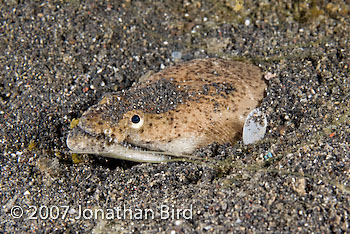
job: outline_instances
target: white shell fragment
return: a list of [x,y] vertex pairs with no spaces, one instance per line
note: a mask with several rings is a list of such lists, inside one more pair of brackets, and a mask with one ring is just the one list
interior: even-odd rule
[[251,111],[248,115],[245,121],[243,129],[243,142],[245,145],[254,143],[259,140],[263,139],[264,136],[266,132],[267,122],[267,120],[265,114],[257,108]]

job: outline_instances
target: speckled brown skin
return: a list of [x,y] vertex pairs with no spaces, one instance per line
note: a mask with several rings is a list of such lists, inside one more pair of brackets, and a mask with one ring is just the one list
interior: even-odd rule
[[[257,106],[263,97],[266,85],[262,78],[262,74],[259,68],[245,63],[214,58],[193,60],[173,66],[148,77],[140,83],[122,92],[105,95],[101,101],[84,113],[79,122],[79,134],[85,134],[97,139],[115,144],[125,142],[151,150],[162,151],[178,154],[190,154],[196,149],[214,142],[221,143],[234,142],[240,136],[245,119],[249,112]],[[74,140],[81,138],[75,137],[78,133],[70,134],[70,148],[74,150]],[[138,115],[142,121],[138,125],[131,122],[133,115]]]

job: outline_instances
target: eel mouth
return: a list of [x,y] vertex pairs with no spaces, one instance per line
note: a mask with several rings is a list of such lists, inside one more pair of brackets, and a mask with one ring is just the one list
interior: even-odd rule
[[66,143],[68,148],[70,149],[72,153],[85,154],[94,154],[112,158],[120,159],[138,162],[148,162],[155,163],[166,162],[171,161],[172,157],[165,152],[161,152],[151,151],[145,148],[140,147],[127,142],[123,142],[121,143],[115,142],[113,138],[109,138],[101,134],[94,135],[85,131],[81,127],[77,126],[70,131],[67,137]]

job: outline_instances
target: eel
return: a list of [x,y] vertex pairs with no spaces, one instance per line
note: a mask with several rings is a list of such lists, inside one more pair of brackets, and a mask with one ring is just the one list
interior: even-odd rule
[[241,62],[216,58],[205,58],[192,60],[174,65],[147,77],[129,89],[104,95],[99,103],[89,108],[81,117],[77,126],[69,132],[66,142],[69,149],[74,153],[84,153],[140,162],[166,162],[175,158],[192,154],[195,150],[215,142],[219,144],[233,143],[240,139],[244,122],[248,114],[257,107],[263,98],[266,86],[260,68],[254,65]]

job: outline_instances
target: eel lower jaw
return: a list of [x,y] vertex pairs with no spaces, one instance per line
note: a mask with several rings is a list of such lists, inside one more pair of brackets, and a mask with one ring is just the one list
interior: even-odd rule
[[120,159],[138,162],[149,162],[154,163],[167,162],[173,159],[165,153],[152,151],[139,147],[133,145],[129,143],[116,143],[112,138],[108,138],[100,135],[96,136],[90,134],[85,131],[79,127],[75,127],[67,136],[66,144],[72,153],[85,154],[94,154],[112,158]]

